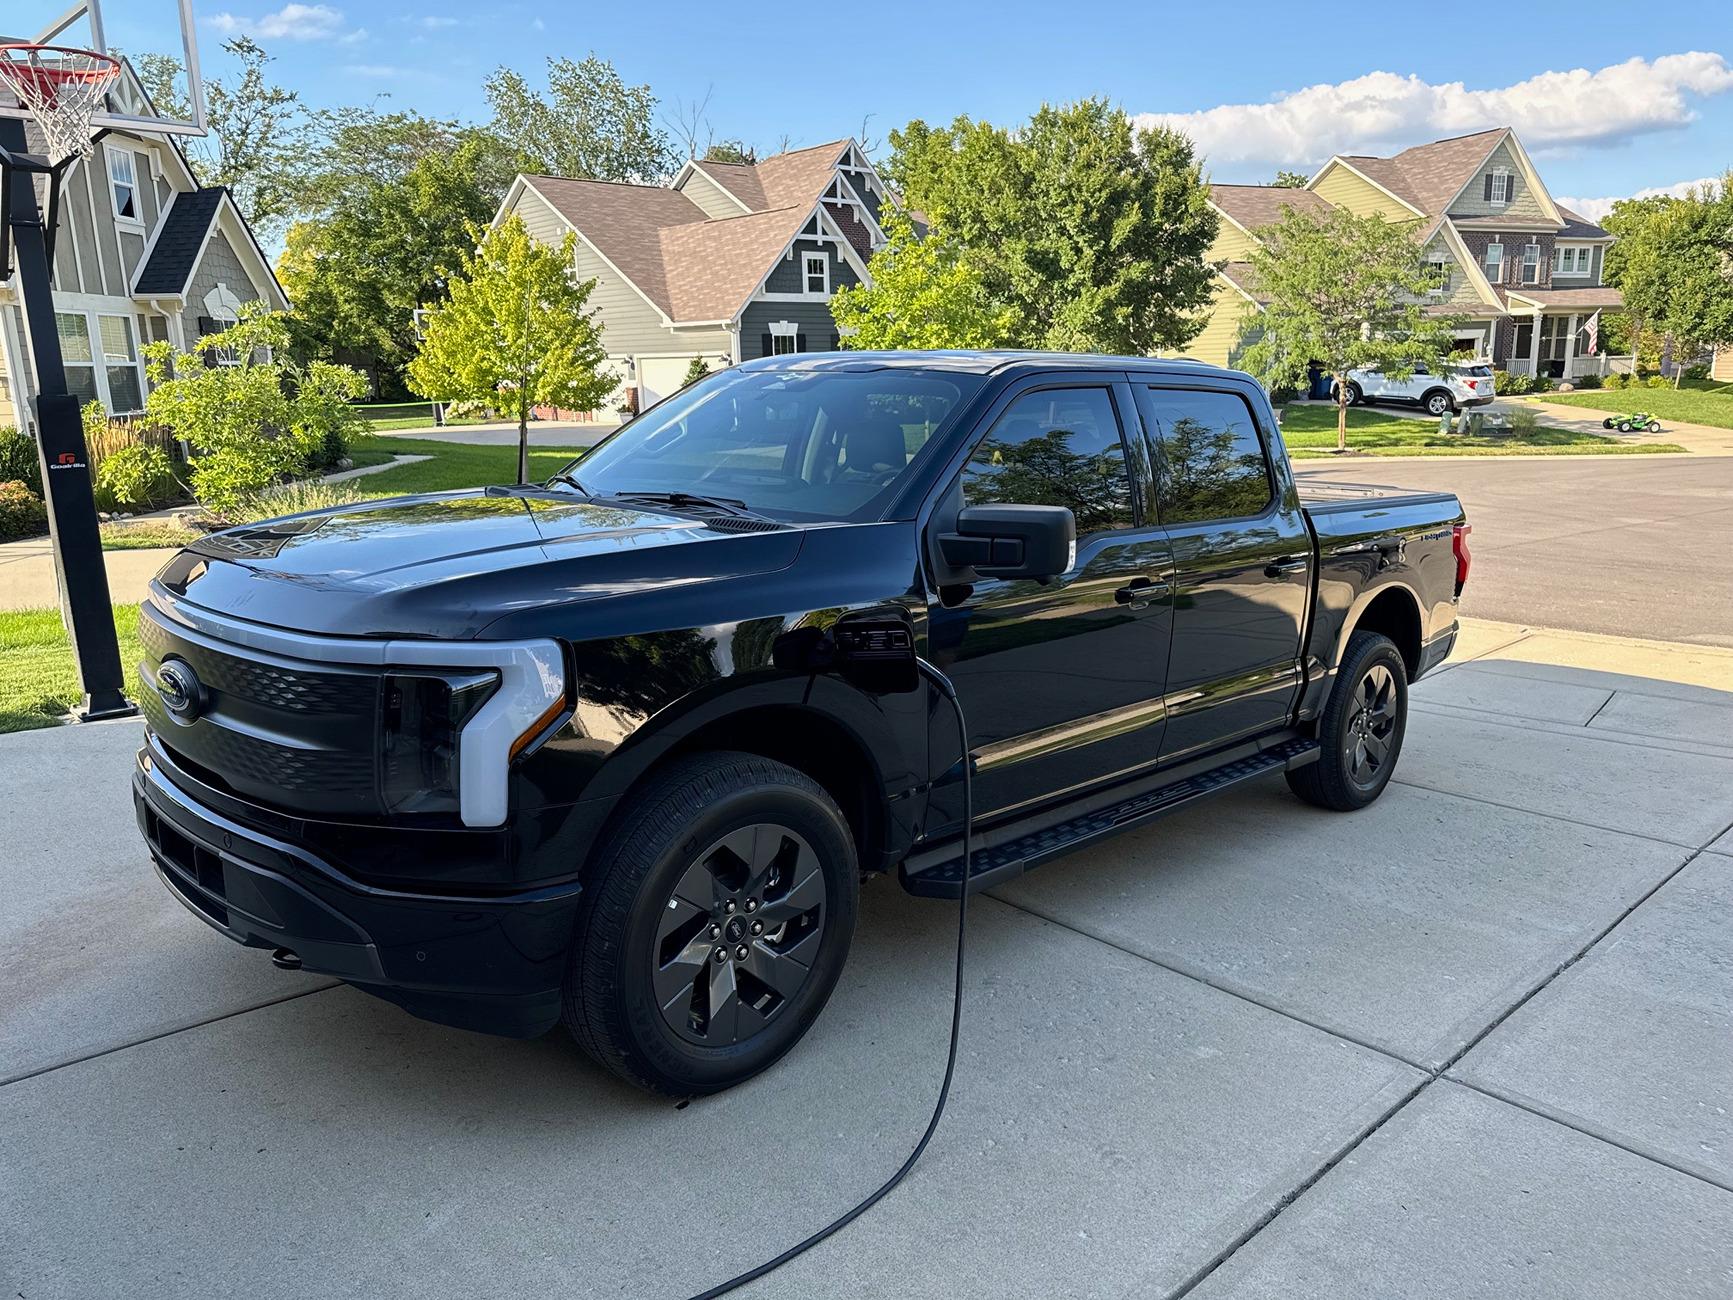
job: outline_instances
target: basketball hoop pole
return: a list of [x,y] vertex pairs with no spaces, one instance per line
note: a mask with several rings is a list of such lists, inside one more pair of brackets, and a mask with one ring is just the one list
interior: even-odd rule
[[34,173],[48,171],[47,164],[27,159],[28,144],[22,119],[0,118],[0,156],[5,156],[9,202],[7,208],[14,263],[37,379],[37,436],[52,547],[59,577],[62,609],[85,701],[75,715],[82,720],[129,716],[138,710],[126,696],[79,404],[67,390],[52,293],[45,232],[34,186]]

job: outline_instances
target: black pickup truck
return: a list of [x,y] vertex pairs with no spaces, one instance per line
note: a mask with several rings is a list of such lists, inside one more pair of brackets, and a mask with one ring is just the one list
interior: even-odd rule
[[[765,1069],[819,1016],[848,955],[862,876],[890,872],[914,895],[954,899],[1237,782],[1281,771],[1298,797],[1340,811],[1368,805],[1388,783],[1404,737],[1408,685],[1450,653],[1469,556],[1463,510],[1452,495],[1414,495],[1302,505],[1268,398],[1249,376],[1186,362],[1071,355],[940,352],[779,357],[737,366],[683,390],[624,427],[547,483],[384,500],[211,534],[163,568],[142,611],[141,698],[148,725],[134,780],[137,815],[162,880],[202,920],[287,967],[327,972],[439,1022],[524,1037],[564,1023],[597,1060],[643,1086],[679,1094],[719,1090]],[[966,713],[978,847],[967,883],[959,850],[965,758],[944,681]]]

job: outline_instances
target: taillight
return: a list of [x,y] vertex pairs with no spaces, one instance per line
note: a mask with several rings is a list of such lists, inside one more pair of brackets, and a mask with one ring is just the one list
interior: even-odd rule
[[1472,559],[1469,542],[1469,535],[1472,530],[1471,525],[1465,524],[1453,525],[1452,536],[1452,544],[1456,565],[1455,593],[1459,597],[1468,579]]
[[1467,388],[1472,391],[1477,389],[1477,380],[1470,378],[1462,381]]

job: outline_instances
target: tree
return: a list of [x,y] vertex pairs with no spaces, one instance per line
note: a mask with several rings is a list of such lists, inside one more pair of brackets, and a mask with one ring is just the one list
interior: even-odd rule
[[1136,354],[1182,346],[1200,331],[1212,291],[1212,271],[1205,259],[1218,225],[1189,139],[1169,129],[1137,130],[1124,112],[1097,98],[1059,107],[1045,106],[1014,132],[959,116],[949,128],[933,128],[918,120],[892,134],[887,173],[908,204],[955,244],[960,264],[979,279],[981,299],[1012,316],[1012,345]]
[[[311,186],[307,201],[323,210],[289,227],[277,272],[296,307],[295,343],[303,354],[360,365],[371,371],[377,392],[392,397],[403,391],[403,371],[415,349],[414,310],[444,300],[449,275],[473,246],[468,230],[492,218],[505,180],[498,143],[485,133],[404,115],[356,118],[340,129]],[[359,169],[375,143],[380,161],[375,176]]]
[[1733,171],[1721,183],[1677,198],[1621,201],[1607,220],[1607,230],[1620,236],[1607,255],[1607,280],[1620,288],[1627,312],[1644,327],[1670,336],[1677,342],[1675,386],[1682,380],[1685,359],[1704,348],[1733,345]]
[[979,259],[967,256],[950,232],[935,226],[921,239],[906,212],[888,211],[884,222],[888,242],[869,261],[873,284],[839,288],[830,303],[844,347],[862,349],[997,348],[1011,345],[1017,325],[1013,309],[990,298]]
[[1350,371],[1377,368],[1396,380],[1410,377],[1418,363],[1436,367],[1451,348],[1456,319],[1432,313],[1425,300],[1436,283],[1412,223],[1393,224],[1376,215],[1359,217],[1340,207],[1321,216],[1288,208],[1279,222],[1259,230],[1260,244],[1251,256],[1252,276],[1266,303],[1262,312],[1249,313],[1240,326],[1240,341],[1249,344],[1241,362],[1269,385],[1303,387],[1309,363],[1316,361],[1337,381],[1338,451],[1345,451]]
[[[266,69],[275,60],[250,37],[240,36],[223,43],[221,48],[240,62],[240,78],[213,77],[204,82],[209,135],[187,138],[182,146],[201,185],[228,186],[247,221],[262,232],[273,233],[296,207],[311,143],[308,120],[298,94],[268,81]],[[173,56],[147,53],[141,57],[136,68],[142,85],[161,111],[180,118],[192,116],[180,83],[183,67]]]
[[518,482],[528,481],[527,422],[532,405],[549,405],[585,411],[599,406],[617,384],[617,377],[601,369],[606,358],[600,342],[601,328],[586,305],[596,281],[576,281],[572,273],[576,236],[569,231],[558,249],[534,240],[515,213],[488,233],[471,226],[471,236],[480,246],[464,257],[461,269],[449,286],[449,300],[430,311],[421,348],[408,367],[411,383],[422,396],[439,401],[487,401],[514,411],[519,431]]
[[656,121],[657,100],[648,85],[627,86],[610,62],[592,54],[578,63],[566,58],[548,58],[548,97],[538,94],[518,72],[500,66],[484,85],[493,114],[492,131],[514,151],[522,170],[549,173],[572,178],[643,182],[659,181],[678,165],[667,136]]
[[758,161],[755,149],[738,140],[724,140],[711,143],[707,148],[703,156],[703,161],[741,165],[753,165]]
[[1286,188],[1305,188],[1309,183],[1309,178],[1306,174],[1283,169],[1279,169],[1271,183],[1271,187]]

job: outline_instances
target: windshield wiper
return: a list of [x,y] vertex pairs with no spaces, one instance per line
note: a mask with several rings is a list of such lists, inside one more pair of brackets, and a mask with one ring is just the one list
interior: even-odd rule
[[550,481],[564,483],[575,489],[587,497],[594,495],[579,481],[575,475],[565,471],[560,471],[552,476]]
[[617,499],[651,501],[663,503],[679,508],[713,510],[719,513],[748,518],[765,518],[746,506],[744,501],[732,498],[710,496],[681,491],[621,491],[610,494]]

